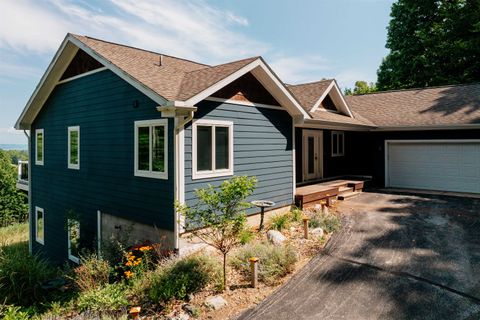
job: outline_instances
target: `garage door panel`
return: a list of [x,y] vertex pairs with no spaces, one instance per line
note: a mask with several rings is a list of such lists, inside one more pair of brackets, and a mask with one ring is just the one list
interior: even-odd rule
[[480,193],[480,143],[464,143],[460,142],[434,143],[429,142],[415,143],[410,142],[394,143],[388,143],[387,153],[388,157],[387,164],[387,185],[391,187],[427,189],[432,190],[467,192],[471,192]]

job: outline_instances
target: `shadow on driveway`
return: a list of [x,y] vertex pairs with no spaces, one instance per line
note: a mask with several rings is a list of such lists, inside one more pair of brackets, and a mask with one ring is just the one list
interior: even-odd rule
[[241,315],[239,319],[445,319],[480,319],[480,200],[455,197],[370,192],[340,203],[338,208],[344,215],[344,228],[332,237],[324,252],[316,257],[284,286],[256,307]]

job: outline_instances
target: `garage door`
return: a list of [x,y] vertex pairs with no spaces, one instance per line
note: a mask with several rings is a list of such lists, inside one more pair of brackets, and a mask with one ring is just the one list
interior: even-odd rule
[[480,142],[461,142],[455,141],[443,142],[414,142],[410,141],[406,142],[387,141],[386,150],[387,154],[386,185],[390,187],[422,189],[461,192],[480,193]]

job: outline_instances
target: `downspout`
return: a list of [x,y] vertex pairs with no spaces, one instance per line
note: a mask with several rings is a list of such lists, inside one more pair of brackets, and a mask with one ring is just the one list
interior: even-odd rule
[[31,169],[32,162],[31,155],[31,140],[29,135],[27,132],[27,130],[23,130],[26,137],[27,137],[28,143],[28,210],[29,232],[29,253],[32,254],[33,252],[33,225],[32,216],[33,216],[31,211],[32,207],[32,203],[31,198],[32,200],[32,196]]

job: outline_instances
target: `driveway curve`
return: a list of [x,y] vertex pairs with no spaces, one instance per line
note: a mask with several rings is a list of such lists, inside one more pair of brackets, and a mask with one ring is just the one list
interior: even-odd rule
[[382,193],[368,192],[339,204],[339,209],[344,215],[344,228],[332,237],[323,253],[314,258],[286,284],[257,306],[243,313],[238,319],[287,320],[300,319],[463,319],[467,320],[480,319],[480,199],[440,196]]

